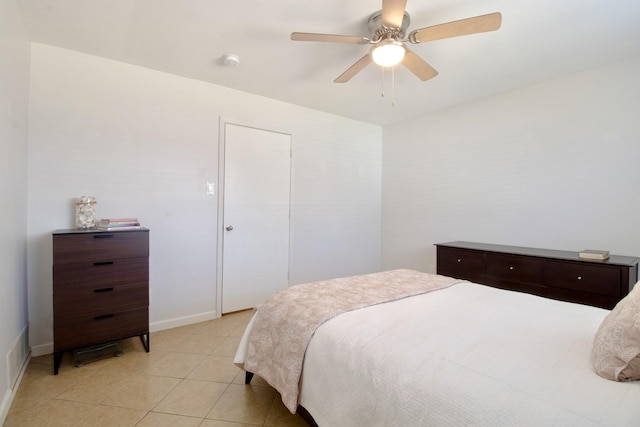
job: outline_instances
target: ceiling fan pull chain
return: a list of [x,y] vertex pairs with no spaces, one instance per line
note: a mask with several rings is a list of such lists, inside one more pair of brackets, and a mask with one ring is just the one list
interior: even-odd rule
[[391,106],[395,107],[396,106],[395,101],[395,67],[394,65],[391,69],[392,89],[392,97]]
[[383,97],[385,96],[384,87],[384,67],[380,67],[381,71],[381,97]]

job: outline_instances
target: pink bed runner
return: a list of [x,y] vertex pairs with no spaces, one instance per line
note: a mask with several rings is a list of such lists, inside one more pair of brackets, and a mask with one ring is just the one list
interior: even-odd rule
[[294,414],[296,410],[299,396],[299,384],[305,352],[308,344],[316,329],[326,321],[342,313],[369,306],[392,301],[447,287],[460,281],[448,277],[429,274],[411,270],[402,269],[316,282],[291,287],[274,294],[257,312],[249,336],[244,369],[260,376],[281,393],[283,404]]

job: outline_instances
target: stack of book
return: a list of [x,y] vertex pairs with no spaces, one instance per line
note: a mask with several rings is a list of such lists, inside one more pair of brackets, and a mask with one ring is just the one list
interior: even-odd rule
[[585,249],[579,253],[579,257],[582,259],[603,261],[609,258],[609,253],[608,251],[596,250]]
[[120,230],[127,230],[140,229],[142,228],[138,219],[136,218],[113,218],[109,219],[102,219],[96,222],[96,229],[113,231]]

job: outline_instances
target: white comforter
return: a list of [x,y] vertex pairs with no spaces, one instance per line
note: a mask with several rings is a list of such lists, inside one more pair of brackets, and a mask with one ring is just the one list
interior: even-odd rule
[[284,404],[292,413],[296,412],[299,401],[300,381],[307,346],[318,326],[330,319],[345,312],[430,292],[450,286],[460,280],[444,276],[434,275],[406,269],[401,269],[369,274],[353,276],[309,283],[287,288],[273,295],[257,310],[251,332],[243,342],[242,351],[242,362],[237,365],[263,378],[280,393]]
[[303,368],[300,402],[313,416],[320,426],[493,426],[640,426],[640,382],[618,383],[605,380],[594,373],[590,360],[590,352],[594,335],[607,310],[556,301],[469,283],[460,283],[443,290],[341,314],[318,328],[308,347]]

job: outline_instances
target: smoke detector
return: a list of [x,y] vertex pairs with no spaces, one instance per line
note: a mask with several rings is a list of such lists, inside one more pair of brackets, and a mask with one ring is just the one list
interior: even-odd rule
[[222,56],[222,61],[225,66],[235,67],[235,66],[239,65],[240,61],[240,59],[238,55],[232,54],[226,54]]

